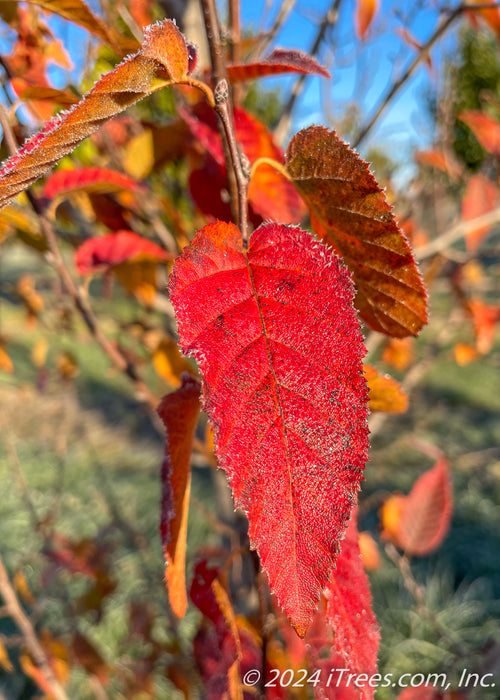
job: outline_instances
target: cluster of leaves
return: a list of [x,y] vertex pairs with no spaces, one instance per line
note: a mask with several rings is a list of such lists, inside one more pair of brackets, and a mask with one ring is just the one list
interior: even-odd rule
[[[364,566],[378,566],[377,544],[357,527],[358,494],[368,456],[368,412],[404,413],[409,399],[396,381],[364,362],[362,326],[387,338],[386,356],[404,369],[409,340],[427,324],[427,293],[408,238],[416,226],[409,218],[402,229],[368,166],[333,130],[311,125],[293,136],[284,154],[267,128],[239,104],[233,108],[223,88],[209,73],[197,80],[197,52],[172,21],[162,20],[145,28],[142,46],[95,20],[84,4],[77,1],[69,16],[122,55],[136,48],[80,99],[50,87],[46,77],[47,41],[29,41],[33,16],[21,7],[14,17],[19,39],[7,63],[13,89],[39,118],[56,105],[68,105],[6,161],[0,171],[0,205],[12,204],[2,215],[0,235],[49,253],[88,326],[113,361],[144,391],[133,356],[104,338],[85,301],[85,290],[72,282],[74,272],[86,282],[101,275],[104,296],[115,280],[145,308],[167,310],[169,332],[152,333],[145,343],[156,370],[172,387],[157,410],[167,430],[162,472],[161,534],[166,566],[166,586],[173,614],[182,619],[191,600],[203,615],[192,646],[205,698],[251,698],[253,689],[242,681],[250,669],[265,669],[262,684],[287,668],[311,670],[316,698],[371,699],[373,685],[327,684],[330,669],[347,666],[354,675],[376,675],[379,634]],[[231,583],[231,552],[219,551],[198,561],[189,587],[186,583],[186,545],[193,445],[211,457],[211,449],[196,438],[201,400],[211,426],[216,464],[227,473],[235,504],[247,517],[250,561],[249,587],[260,594],[261,616],[273,615],[276,629],[268,633],[254,609],[241,616]],[[452,501],[448,461],[440,454],[434,467],[419,477],[408,495],[392,494],[381,511],[382,537],[409,557],[427,555],[441,545],[450,525]],[[72,542],[53,536],[49,556],[55,565],[91,578],[94,584],[84,604],[99,611],[115,581],[88,541]],[[314,58],[292,50],[275,50],[262,59],[227,66],[229,86],[281,73],[329,75]],[[140,99],[176,86],[177,113],[167,124],[140,123],[120,114]],[[478,173],[468,180],[462,219],[472,220],[496,207],[496,189]],[[488,352],[499,313],[474,299],[464,300],[478,330],[477,352]],[[11,202],[90,136],[93,165],[79,168],[70,160],[30,192],[31,208]],[[71,640],[75,661],[105,686],[108,672],[97,651],[82,635]],[[486,114],[468,111],[459,115],[486,148],[497,154],[499,137]],[[171,176],[184,178],[190,195],[189,215],[183,216],[173,195],[159,189]],[[27,277],[17,290],[32,319],[41,313],[43,304]],[[357,3],[357,35],[364,37],[377,10],[374,2]],[[53,229],[74,246],[74,271],[67,272]],[[52,693],[43,672],[28,656],[23,668],[47,694]],[[140,140],[141,164],[119,156],[132,135]],[[189,674],[171,664],[169,679],[189,697]],[[419,158],[450,173],[448,154],[430,150]],[[31,58],[41,55],[37,75],[27,74],[19,56],[28,44]],[[468,234],[467,247],[474,252],[488,233],[484,224]],[[175,343],[170,303],[175,311],[181,351],[196,360],[197,368],[180,355]],[[137,674],[138,688],[128,687],[128,698],[149,690],[150,676]],[[60,371],[70,381],[78,370],[72,357],[60,359]],[[47,638],[45,647],[59,681],[65,682],[64,670],[56,672],[54,640]],[[175,656],[174,648],[153,644],[148,671],[164,651]],[[42,1],[43,7],[68,17],[66,4]],[[287,688],[269,686],[268,697],[292,697]],[[401,698],[426,698],[427,689],[401,693]],[[0,346],[2,369],[12,371],[6,350]],[[162,292],[161,276],[169,270],[168,299]],[[140,634],[150,642],[150,624]]]

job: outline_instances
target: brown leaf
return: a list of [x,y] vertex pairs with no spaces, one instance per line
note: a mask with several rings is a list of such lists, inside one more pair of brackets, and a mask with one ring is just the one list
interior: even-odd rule
[[427,295],[409,244],[394,218],[383,192],[370,172],[366,163],[331,131],[323,127],[312,126],[301,131],[292,138],[286,155],[287,169],[295,186],[310,208],[312,228],[322,240],[338,251],[351,271],[357,288],[356,305],[363,320],[373,329],[395,337],[418,334],[427,321]]
[[165,452],[161,470],[162,490],[161,519],[160,530],[166,565],[166,580],[169,597],[173,612],[180,618],[184,616],[187,606],[187,599],[185,579],[185,564],[187,525],[191,477],[190,465],[192,445],[200,408],[199,397],[201,387],[197,379],[185,373],[180,389],[164,397],[158,409],[159,414],[167,430]]
[[397,381],[388,375],[384,375],[370,365],[363,365],[364,374],[367,381],[369,392],[369,407],[372,412],[376,411],[395,414],[402,413],[406,411],[408,407],[408,396]]
[[173,22],[165,20],[146,28],[144,43],[137,53],[127,58],[112,71],[103,77],[79,103],[66,112],[61,112],[50,120],[43,129],[28,140],[19,151],[6,161],[0,171],[0,206],[7,204],[19,193],[35,181],[65,155],[71,152],[80,142],[99,129],[102,124],[132,104],[158,89],[185,80],[189,74],[190,56],[189,49],[182,34]]

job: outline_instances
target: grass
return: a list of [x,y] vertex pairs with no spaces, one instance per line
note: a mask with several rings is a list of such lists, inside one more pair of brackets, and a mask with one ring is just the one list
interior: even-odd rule
[[[164,445],[145,410],[138,404],[126,379],[112,370],[77,318],[68,319],[62,314],[63,302],[51,292],[51,277],[45,277],[49,305],[35,329],[28,326],[12,288],[20,272],[38,271],[41,259],[11,249],[0,287],[2,333],[16,370],[12,375],[0,372],[0,492],[1,552],[11,572],[23,572],[37,601],[30,611],[36,621],[59,639],[69,640],[76,625],[114,670],[108,697],[123,698],[122,680],[138,674],[139,663],[151,650],[151,641],[130,637],[131,602],[139,603],[145,621],[150,614],[154,628],[150,636],[163,649],[153,682],[153,697],[181,698],[164,671],[182,648],[187,655],[200,618],[192,609],[174,632],[164,590],[162,554],[158,533],[159,471]],[[396,567],[382,551],[383,566],[371,574],[375,610],[383,632],[379,672],[392,674],[446,672],[455,678],[462,668],[481,669],[488,650],[499,644],[500,552],[500,394],[498,390],[499,342],[489,356],[460,369],[453,360],[452,345],[466,331],[458,327],[437,355],[429,371],[413,391],[408,413],[388,419],[383,429],[374,439],[362,494],[367,497],[396,490],[407,493],[415,480],[433,461],[416,449],[414,437],[437,446],[447,454],[452,468],[455,500],[452,528],[442,547],[429,557],[412,563],[414,578],[425,587],[425,614],[418,610]],[[76,541],[86,537],[108,552],[102,567],[117,586],[98,609],[78,610],[78,601],[92,588],[88,577],[49,566],[45,539],[34,519]],[[214,493],[210,469],[195,467],[189,527],[188,558],[190,568],[197,552],[219,546],[220,540],[213,527]],[[117,294],[111,302],[97,298],[94,305],[105,313],[104,329],[146,360],[147,354],[121,331],[120,325],[144,314],[134,303]],[[19,655],[14,647],[9,649],[16,673],[0,670],[0,695],[10,700],[35,697],[35,685],[21,672]],[[76,700],[99,697],[87,674],[73,664],[67,693]],[[448,310],[446,300],[441,299],[432,323],[417,345],[419,359],[437,336]],[[36,388],[41,379],[30,354],[41,336],[49,340],[48,375],[41,390]],[[75,357],[79,372],[73,382],[63,381],[55,368],[57,355],[64,350]],[[154,392],[160,395],[168,389],[148,363],[141,368]],[[364,512],[361,525],[377,537],[378,517],[374,508]],[[469,698],[495,700],[495,690],[471,692]],[[0,635],[16,634],[9,620],[0,618]],[[397,697],[397,688],[380,689],[377,698],[387,700]]]

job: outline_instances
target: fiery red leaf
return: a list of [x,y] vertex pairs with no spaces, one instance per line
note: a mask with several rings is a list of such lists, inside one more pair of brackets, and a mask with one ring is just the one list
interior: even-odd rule
[[220,466],[227,472],[237,506],[246,511],[250,522],[250,540],[268,574],[272,589],[299,634],[304,635],[324,587],[328,584],[359,485],[367,455],[367,391],[360,361],[364,351],[357,318],[352,305],[352,283],[341,261],[307,232],[277,224],[265,224],[254,232],[246,252],[236,226],[219,222],[205,227],[177,260],[170,281],[171,297],[177,314],[182,351],[196,357],[203,375],[203,403],[214,428],[216,451]]

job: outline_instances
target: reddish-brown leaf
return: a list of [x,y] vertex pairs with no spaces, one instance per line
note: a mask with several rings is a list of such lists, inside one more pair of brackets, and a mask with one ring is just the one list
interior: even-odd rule
[[395,414],[402,413],[406,411],[408,407],[408,396],[397,381],[388,375],[381,373],[371,365],[364,365],[363,369],[368,386],[369,392],[369,406],[371,411],[377,411]]
[[464,110],[456,116],[469,127],[483,148],[492,154],[500,155],[500,123],[488,115],[480,111],[472,110]]
[[357,38],[364,39],[379,9],[379,0],[356,0],[355,23]]
[[234,64],[227,67],[229,81],[233,83],[245,81],[277,74],[290,73],[297,73],[311,75],[319,75],[323,77],[330,78],[330,74],[327,69],[322,66],[311,56],[299,50],[291,50],[275,48],[269,56],[255,63],[243,64]]
[[77,663],[90,674],[97,677],[105,685],[108,680],[108,668],[106,663],[101,655],[89,640],[77,630],[74,634],[71,643],[71,648],[73,656]]
[[171,255],[154,243],[131,231],[119,231],[96,238],[89,239],[75,251],[75,263],[79,274],[93,274],[119,265],[125,262],[137,262],[141,261],[156,262],[171,260]]
[[60,170],[48,177],[45,183],[43,194],[50,199],[76,191],[84,191],[88,193],[105,193],[116,192],[124,189],[134,191],[138,191],[142,189],[136,181],[120,172],[104,168],[94,167],[88,167],[74,170]]
[[452,488],[449,473],[448,461],[443,457],[438,460],[434,466],[419,477],[407,496],[395,496],[398,500],[395,504],[395,516],[392,520],[391,528],[386,528],[385,534],[409,555],[426,556],[440,546],[448,531],[452,513]]
[[331,131],[323,127],[312,126],[301,131],[292,138],[286,155],[287,169],[297,189],[305,200],[310,210],[312,227],[322,240],[338,251],[353,274],[357,289],[356,304],[362,318],[371,328],[395,337],[417,335],[427,321],[427,295],[409,244],[394,218],[384,194],[364,161]]
[[[313,622],[312,629],[316,647],[320,641],[330,647],[328,657],[331,669],[335,669],[334,662],[340,656],[344,664],[336,668],[348,668],[350,673],[367,674],[368,678],[377,672],[377,656],[380,637],[379,628],[373,612],[369,583],[360,554],[356,512],[354,512],[342,545],[335,572],[325,591],[325,609],[317,612],[321,622]],[[333,698],[337,697],[327,685],[328,677],[321,673],[321,683],[316,689],[316,698]],[[375,690],[366,682],[359,689],[354,686],[355,696],[359,700],[372,700]],[[328,627],[333,631],[333,640],[329,640]],[[322,635],[318,635],[318,630],[322,630]],[[334,685],[333,692],[337,690]]]
[[197,379],[184,373],[180,388],[164,397],[158,409],[159,414],[166,428],[166,445],[161,470],[162,493],[160,530],[166,565],[166,583],[172,609],[179,618],[184,616],[187,606],[187,599],[185,579],[185,565],[187,526],[191,478],[190,467],[192,444],[199,413],[199,403],[200,385]]
[[[490,180],[481,173],[476,173],[469,179],[462,202],[462,216],[465,221],[470,221],[489,212],[494,210],[499,199],[499,191],[497,186]],[[480,245],[491,229],[491,226],[480,226],[467,234],[466,239],[466,246],[468,250],[474,252]]]
[[59,113],[47,123],[43,129],[28,140],[18,152],[6,161],[0,171],[0,206],[7,204],[20,192],[25,189],[47,171],[60,159],[72,151],[80,142],[99,129],[101,125],[130,105],[164,86],[185,80],[189,73],[189,49],[181,33],[173,22],[166,20],[152,25],[145,30],[145,39],[141,49],[135,54],[127,58],[112,71],[103,77],[79,103],[67,111]]
[[220,466],[228,473],[236,504],[249,515],[251,546],[257,549],[274,593],[300,635],[306,632],[321,593],[329,581],[359,485],[367,452],[367,390],[361,367],[363,348],[358,322],[352,304],[353,291],[349,275],[337,257],[305,231],[277,224],[264,224],[252,234],[247,252],[236,226],[220,222],[205,227],[177,260],[170,281],[171,296],[177,315],[182,350],[197,359],[203,376],[203,403],[214,428],[216,451]]

